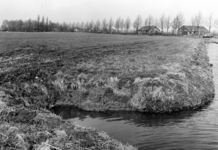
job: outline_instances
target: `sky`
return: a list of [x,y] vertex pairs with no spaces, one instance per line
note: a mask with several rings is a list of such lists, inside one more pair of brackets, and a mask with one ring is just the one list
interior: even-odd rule
[[103,20],[105,17],[108,21],[112,17],[114,21],[119,17],[126,19],[128,16],[133,22],[138,14],[142,16],[143,20],[151,14],[154,18],[159,18],[163,13],[167,16],[171,16],[173,19],[177,14],[181,12],[184,16],[186,20],[186,25],[190,24],[191,17],[195,15],[199,12],[201,12],[205,18],[212,13],[214,19],[218,19],[218,0],[0,0],[0,24],[5,20],[17,20],[19,19],[26,20],[30,18],[32,19],[36,19],[38,15],[48,17],[50,21],[63,23],[64,22],[68,23],[73,22],[90,21]]

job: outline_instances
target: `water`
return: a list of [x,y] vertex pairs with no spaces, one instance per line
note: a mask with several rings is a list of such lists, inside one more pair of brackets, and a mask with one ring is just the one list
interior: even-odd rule
[[146,150],[151,149],[164,150],[177,149],[198,150],[200,149],[205,150],[218,149],[218,81],[218,44],[210,44],[208,50],[208,54],[210,58],[210,61],[213,65],[213,69],[214,79],[216,90],[216,95],[214,100],[209,104],[203,108],[194,111],[185,111],[177,113],[171,114],[147,114],[132,112],[107,112],[103,113],[89,112],[82,111],[75,108],[69,107],[63,107],[55,108],[55,112],[63,117],[63,118],[72,120],[80,125],[88,127],[93,127],[99,130],[107,132],[110,136],[124,143],[129,143],[136,146],[141,150],[146,149]]

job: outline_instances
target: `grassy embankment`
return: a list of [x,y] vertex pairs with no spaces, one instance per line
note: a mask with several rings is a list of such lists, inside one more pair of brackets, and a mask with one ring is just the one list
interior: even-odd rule
[[[51,113],[48,109],[51,105],[55,103],[58,99],[66,96],[65,90],[63,92],[57,84],[56,78],[62,68],[66,69],[65,63],[73,61],[70,59],[66,60],[65,58],[71,57],[65,53],[72,50],[68,46],[78,47],[71,41],[70,41],[72,36],[61,34],[39,34],[1,33],[0,36],[0,116],[0,149],[7,150],[79,150],[89,150],[93,149],[100,150],[108,149],[115,150],[136,150],[133,146],[126,144],[125,145],[108,136],[106,133],[97,131],[94,129],[81,127],[69,121],[65,121],[61,118]],[[67,41],[63,38],[67,36]]]
[[[121,36],[123,35],[114,35],[50,33],[40,34],[37,33],[19,34],[6,33],[0,36],[0,61],[1,77],[0,87],[3,92],[2,105],[7,105],[6,109],[2,107],[1,115],[4,126],[1,127],[3,136],[10,134],[10,129],[12,125],[18,127],[17,131],[24,136],[24,142],[28,141],[29,145],[36,145],[43,142],[37,140],[42,139],[52,145],[57,137],[64,135],[66,142],[58,142],[67,145],[70,143],[76,145],[75,141],[79,141],[82,146],[90,148],[91,147],[102,149],[106,149],[110,146],[114,147],[118,147],[119,143],[115,141],[111,142],[110,137],[101,136],[95,131],[90,135],[92,130],[84,129],[89,131],[77,134],[77,129],[68,132],[69,126],[76,128],[73,124],[70,125],[46,110],[55,105],[73,105],[85,110],[94,110],[98,111],[113,110],[130,110],[146,112],[155,112],[159,113],[177,111],[186,109],[199,107],[212,100],[214,93],[214,88],[211,71],[204,43],[198,39],[171,37]],[[92,141],[93,145],[81,144],[81,141]],[[44,139],[39,136],[39,131],[44,131],[45,126],[47,132],[43,132]],[[29,117],[27,122],[22,123],[21,118],[25,116]],[[30,123],[33,127],[27,130],[26,125]],[[50,124],[58,126],[52,127],[50,132]],[[52,122],[59,119],[58,124]],[[98,146],[108,146],[103,148]],[[51,118],[51,122],[47,121]],[[62,138],[57,140],[62,141]]]
[[[198,39],[171,37],[156,37],[134,36],[86,34],[70,34],[63,33],[33,34],[20,34],[20,36],[7,35],[3,38],[4,42],[1,54],[2,60],[1,66],[2,72],[0,75],[2,79],[2,84],[9,83],[18,86],[17,90],[24,90],[22,96],[24,97],[34,91],[32,86],[41,92],[40,99],[46,99],[42,105],[48,105],[50,108],[52,105],[65,104],[73,105],[86,110],[95,110],[99,111],[110,110],[134,110],[146,112],[166,112],[177,111],[188,108],[193,108],[198,107],[211,100],[214,94],[214,89],[211,71],[209,65],[204,43]],[[38,94],[32,94],[33,97],[37,98]]]

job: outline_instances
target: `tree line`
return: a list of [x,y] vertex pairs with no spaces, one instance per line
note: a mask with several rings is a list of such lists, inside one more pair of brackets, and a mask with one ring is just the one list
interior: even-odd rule
[[36,20],[29,19],[25,21],[21,20],[4,20],[1,26],[2,31],[6,31],[23,32],[46,32],[53,31],[66,32],[70,31],[69,29],[69,25],[67,23],[63,23],[61,24],[57,22],[58,23],[53,22],[48,19],[48,16],[45,20],[45,17],[40,18],[40,16],[38,15]]
[[[131,18],[128,17],[124,19],[119,17],[114,21],[111,17],[109,20],[105,19],[102,20],[82,22],[64,23],[53,22],[43,16],[38,15],[36,20],[29,19],[25,21],[21,20],[4,20],[1,26],[1,31],[27,32],[76,32],[78,31],[83,32],[106,33],[130,33],[130,29],[134,29],[134,31],[131,30],[132,33],[138,33],[138,29],[143,26],[154,26],[158,27],[161,31],[161,33],[169,33],[176,34],[179,28],[184,25],[186,21],[182,13],[178,13],[174,18],[167,16],[163,13],[159,18],[154,18],[151,14],[143,20],[141,16],[142,15],[138,15],[132,23]],[[218,26],[218,20],[215,20],[212,13],[207,17],[205,19],[200,11],[199,13],[193,16],[189,22],[190,25],[194,26],[198,26],[206,25],[211,33],[212,26]]]

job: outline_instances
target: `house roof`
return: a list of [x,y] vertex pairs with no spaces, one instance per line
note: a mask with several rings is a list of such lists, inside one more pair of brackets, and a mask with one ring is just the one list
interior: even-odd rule
[[139,28],[139,31],[148,31],[155,28],[159,30],[160,31],[156,26],[141,26],[143,27]]
[[198,31],[200,28],[200,30],[206,32],[210,32],[203,26],[198,26],[200,27],[196,26],[191,26],[186,25],[182,26],[179,30],[180,30],[184,28],[189,31],[191,32],[192,31]]

